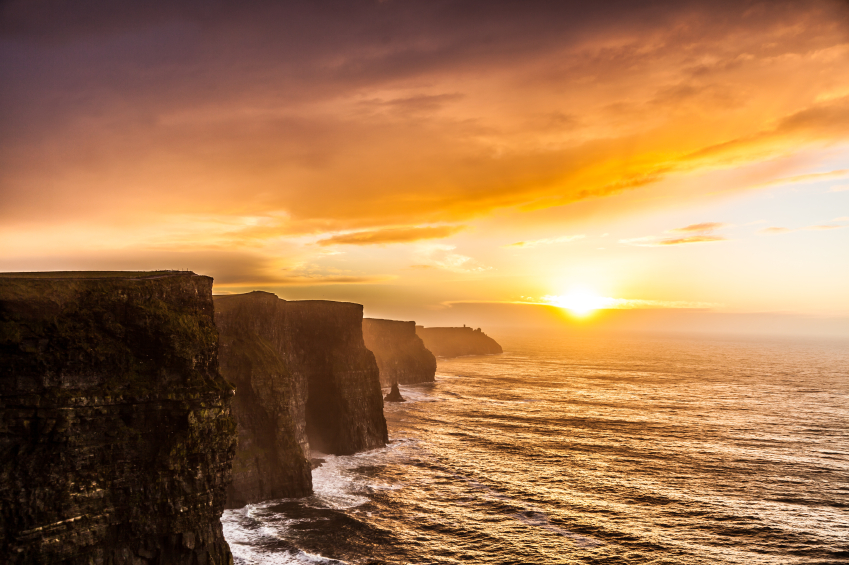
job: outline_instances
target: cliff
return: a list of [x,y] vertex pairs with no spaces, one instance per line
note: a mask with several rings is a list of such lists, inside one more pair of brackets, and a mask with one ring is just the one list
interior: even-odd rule
[[408,384],[434,381],[436,366],[436,358],[425,346],[421,338],[417,336],[415,322],[374,319],[366,319],[362,321],[363,336],[366,347],[374,353],[380,373],[380,381],[383,386],[389,386],[393,383]]
[[239,437],[232,484],[228,492],[228,507],[238,507],[248,503],[275,498],[301,496],[311,493],[310,448],[332,454],[348,454],[384,446],[388,440],[377,366],[373,354],[364,346],[362,334],[362,305],[324,301],[285,301],[270,293],[253,292],[248,294],[215,297],[216,320],[221,333],[220,357],[222,374],[237,387],[234,411]]
[[422,340],[427,348],[437,356],[446,358],[468,355],[500,354],[504,351],[497,342],[482,332],[480,328],[474,330],[469,327],[441,327],[425,328],[421,326],[416,326],[416,333]]
[[263,500],[304,496],[312,493],[312,487],[305,419],[306,386],[297,387],[286,361],[285,353],[289,347],[289,338],[287,333],[285,303],[272,294],[258,292],[247,295],[215,297],[216,323],[220,333],[219,356],[222,375],[237,387],[233,405],[233,414],[237,424],[238,443],[233,468],[233,480],[227,491],[227,508],[235,508]]
[[235,424],[229,412],[233,389],[218,373],[216,328],[213,323],[212,279],[190,273],[56,273],[0,274],[0,562],[12,564],[142,563],[227,564],[233,561],[220,524],[235,445]]

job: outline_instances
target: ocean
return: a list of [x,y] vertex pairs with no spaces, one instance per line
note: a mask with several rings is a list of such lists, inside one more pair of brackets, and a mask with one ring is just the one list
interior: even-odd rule
[[400,386],[408,402],[385,405],[391,443],[386,448],[350,456],[322,456],[326,462],[314,471],[315,494],[309,498],[272,501],[226,512],[221,520],[237,564],[334,563],[746,564],[849,564],[849,344],[845,341],[642,335],[492,334],[506,350],[503,355],[439,360],[435,384]]

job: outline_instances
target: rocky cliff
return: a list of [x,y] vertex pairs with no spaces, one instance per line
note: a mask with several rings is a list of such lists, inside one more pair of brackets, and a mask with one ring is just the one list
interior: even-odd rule
[[329,454],[349,454],[386,445],[387,433],[377,366],[373,354],[364,346],[362,332],[362,305],[324,301],[285,301],[270,293],[253,292],[248,294],[216,297],[216,320],[221,332],[221,373],[237,387],[234,413],[238,426],[239,444],[234,465],[234,479],[228,494],[228,506],[233,507],[268,499],[303,495],[311,493],[309,468],[310,448]]
[[425,346],[421,338],[417,336],[415,322],[374,319],[365,318],[362,324],[365,346],[374,353],[379,368],[381,385],[388,386],[394,383],[408,384],[434,381],[436,366],[436,358]]
[[425,328],[421,326],[416,326],[416,333],[422,340],[427,348],[437,356],[445,358],[469,355],[499,354],[503,352],[501,346],[493,339],[482,332],[480,328],[474,330],[469,327],[441,327]]
[[229,412],[233,389],[218,373],[216,328],[213,323],[212,279],[190,273],[57,273],[0,275],[0,548],[0,562],[12,564],[61,563],[141,564],[145,563],[206,564],[233,563],[220,523],[235,445],[235,424]]
[[233,413],[237,423],[238,444],[233,469],[233,480],[227,490],[227,507],[235,508],[263,500],[304,496],[312,492],[308,442],[306,434],[305,410],[307,387],[295,382],[286,359],[290,339],[287,331],[286,302],[269,293],[257,292],[250,294],[215,298],[216,321],[220,334],[219,357],[222,375],[236,386],[237,392],[233,404]]

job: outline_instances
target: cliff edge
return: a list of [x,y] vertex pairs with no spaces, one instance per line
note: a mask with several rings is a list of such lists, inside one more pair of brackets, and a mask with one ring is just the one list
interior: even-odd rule
[[325,301],[285,301],[270,293],[256,291],[247,294],[215,297],[216,319],[221,332],[221,373],[237,387],[234,409],[239,438],[232,484],[228,492],[227,507],[239,507],[249,503],[276,498],[308,495],[311,491],[310,449],[332,454],[348,454],[384,446],[388,439],[377,366],[374,356],[364,345],[362,331],[362,305]]
[[362,322],[363,337],[366,347],[374,353],[380,373],[380,381],[383,386],[389,386],[394,383],[409,384],[434,381],[436,366],[436,359],[433,353],[426,348],[422,340],[416,333],[415,322],[400,321],[365,318]]
[[232,557],[220,524],[235,445],[235,424],[229,412],[233,388],[218,374],[218,335],[213,323],[212,278],[184,272],[146,273],[7,273],[0,277],[0,562],[12,564],[59,563],[123,563],[232,564]]
[[474,329],[467,327],[441,327],[425,328],[421,326],[416,326],[416,333],[422,340],[427,348],[437,356],[446,358],[471,355],[499,354],[503,352],[501,346],[493,339],[482,332],[480,328]]

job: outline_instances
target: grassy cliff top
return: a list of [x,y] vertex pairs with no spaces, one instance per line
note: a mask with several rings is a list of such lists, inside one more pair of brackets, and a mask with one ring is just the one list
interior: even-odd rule
[[161,270],[159,271],[55,271],[33,272],[16,272],[0,273],[0,278],[25,279],[97,279],[101,278],[126,279],[131,279],[154,278],[167,276],[186,275],[195,275],[195,273],[188,271]]

